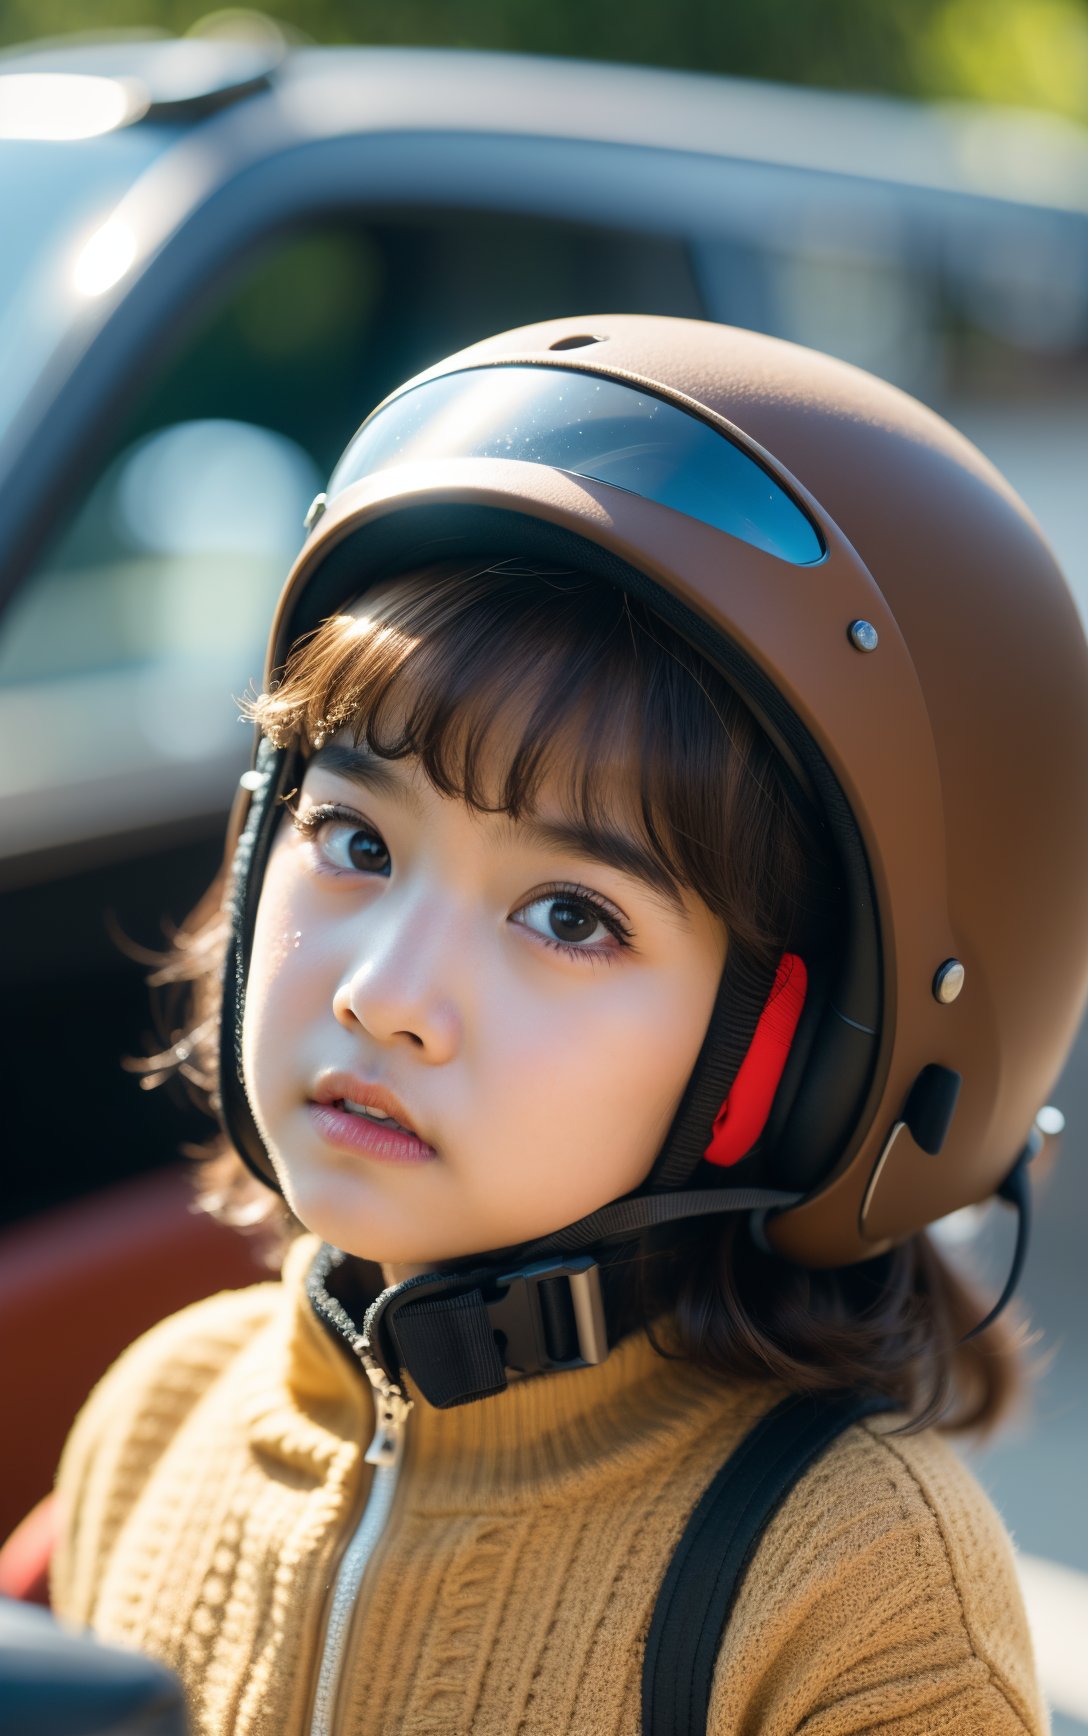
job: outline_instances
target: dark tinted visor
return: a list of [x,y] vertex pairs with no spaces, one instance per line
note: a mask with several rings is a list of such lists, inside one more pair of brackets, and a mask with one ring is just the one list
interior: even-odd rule
[[808,514],[754,457],[707,422],[637,387],[592,374],[556,368],[512,365],[466,370],[420,383],[370,415],[349,445],[329,482],[328,501],[362,477],[397,465],[451,457],[488,457],[542,464],[603,482],[672,508],[797,566],[811,565],[824,558],[824,543]]

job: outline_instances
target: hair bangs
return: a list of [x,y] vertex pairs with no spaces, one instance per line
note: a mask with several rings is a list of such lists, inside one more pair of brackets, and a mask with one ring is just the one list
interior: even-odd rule
[[591,833],[623,828],[636,835],[663,891],[691,888],[728,926],[733,940],[771,964],[798,925],[797,888],[812,886],[815,863],[805,849],[776,755],[739,696],[707,661],[639,600],[583,572],[515,561],[468,565],[447,560],[379,584],[350,612],[331,617],[293,649],[279,680],[247,709],[273,744],[311,753],[342,731],[382,759],[415,758],[437,791],[483,812],[532,815],[544,794]]

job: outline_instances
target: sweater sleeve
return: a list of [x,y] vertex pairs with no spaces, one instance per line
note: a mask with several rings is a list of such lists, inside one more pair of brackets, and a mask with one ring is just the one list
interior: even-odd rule
[[206,1388],[269,1315],[278,1286],[263,1283],[238,1292],[224,1292],[197,1303],[164,1320],[129,1347],[96,1385],[77,1417],[63,1451],[57,1475],[58,1538],[51,1565],[51,1601],[56,1614],[79,1624],[91,1623],[102,1568],[153,1467],[180,1424]]
[[744,1580],[717,1659],[708,1727],[714,1736],[1024,1736],[1045,1736],[1049,1724],[1037,1683],[1031,1643],[1008,1534],[977,1482],[943,1439],[932,1433],[895,1437],[885,1419],[850,1430],[794,1489],[766,1533]]

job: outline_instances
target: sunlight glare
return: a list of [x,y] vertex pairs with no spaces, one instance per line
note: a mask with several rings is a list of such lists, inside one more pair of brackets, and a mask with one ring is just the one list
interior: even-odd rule
[[78,293],[90,299],[102,294],[118,283],[135,261],[137,250],[136,236],[128,224],[112,218],[94,233],[78,255],[73,272],[73,283]]
[[133,81],[80,74],[11,73],[0,76],[0,138],[64,141],[93,138],[115,130],[141,117],[148,109],[148,94]]

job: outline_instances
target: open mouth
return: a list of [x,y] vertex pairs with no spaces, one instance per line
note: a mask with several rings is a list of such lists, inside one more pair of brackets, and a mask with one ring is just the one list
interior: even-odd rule
[[333,1143],[346,1139],[348,1147],[392,1158],[393,1152],[400,1153],[399,1161],[407,1161],[404,1154],[410,1151],[434,1154],[434,1149],[408,1117],[408,1111],[398,1096],[385,1085],[348,1071],[329,1070],[317,1075],[309,1097],[310,1108],[320,1117],[323,1110],[327,1119],[318,1122]]
[[393,1131],[399,1131],[410,1135],[414,1135],[414,1130],[400,1123],[396,1119],[380,1110],[360,1104],[345,1098],[334,1100],[332,1106],[345,1112],[371,1121]]
[[[347,1078],[331,1080],[325,1090],[308,1102],[309,1112],[318,1135],[339,1150],[362,1153],[369,1158],[385,1163],[414,1164],[435,1161],[438,1152],[406,1121],[400,1120],[383,1107],[359,1100],[363,1094],[383,1097],[401,1110],[401,1105],[391,1092],[360,1083],[361,1089],[350,1084]],[[359,1096],[344,1095],[345,1088],[359,1090]]]

